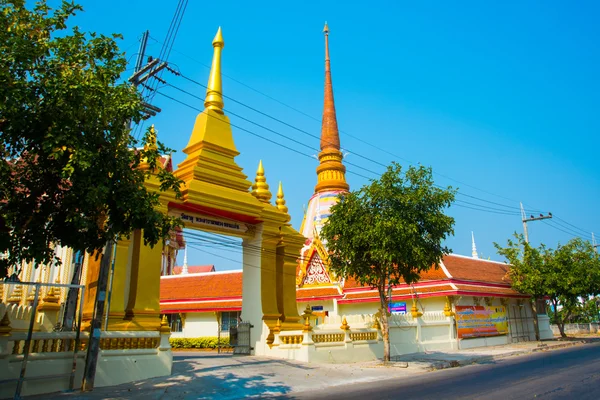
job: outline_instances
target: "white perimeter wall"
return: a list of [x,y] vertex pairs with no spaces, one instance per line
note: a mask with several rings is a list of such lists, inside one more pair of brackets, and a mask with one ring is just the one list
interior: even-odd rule
[[218,336],[218,326],[217,315],[213,312],[208,312],[204,313],[187,313],[184,324],[183,325],[182,332],[173,332],[171,337],[175,338],[180,337],[193,338],[211,336],[215,337]]

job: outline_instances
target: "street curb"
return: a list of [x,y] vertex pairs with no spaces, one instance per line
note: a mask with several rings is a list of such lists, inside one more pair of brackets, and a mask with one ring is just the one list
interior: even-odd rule
[[588,342],[581,340],[569,342],[549,346],[544,344],[541,346],[521,351],[497,355],[481,356],[459,361],[457,360],[434,363],[428,370],[431,371],[458,367],[503,359],[508,357],[521,356],[543,351],[547,351],[571,347],[582,344],[586,344]]

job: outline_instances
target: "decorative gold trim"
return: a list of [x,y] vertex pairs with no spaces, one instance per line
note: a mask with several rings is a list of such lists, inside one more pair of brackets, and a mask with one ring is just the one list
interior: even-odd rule
[[352,341],[367,340],[377,340],[378,336],[378,332],[353,332],[355,333],[350,333],[350,337]]
[[346,336],[342,333],[332,333],[324,334],[322,333],[318,334],[312,333],[311,337],[314,343],[326,343],[343,342],[345,337]]
[[301,335],[291,335],[287,336],[280,336],[280,340],[282,344],[286,345],[297,344],[301,344],[303,340],[303,336]]
[[350,329],[350,326],[348,325],[346,317],[343,317],[342,324],[339,328],[345,331]]

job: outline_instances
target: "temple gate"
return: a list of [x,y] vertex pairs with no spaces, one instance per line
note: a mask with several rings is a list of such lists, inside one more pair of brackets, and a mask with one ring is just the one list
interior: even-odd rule
[[[221,59],[224,43],[220,27],[213,41],[214,52],[203,111],[198,115],[188,144],[183,150],[187,157],[173,173],[184,181],[181,198],[177,199],[173,193],[160,192],[161,211],[181,218],[186,228],[243,238],[243,285],[242,318],[253,325],[251,341],[256,354],[265,354],[267,345],[273,344],[274,332],[303,329],[296,307],[295,273],[297,260],[305,238],[292,228],[280,183],[275,206],[270,202],[272,196],[260,161],[254,184],[250,182],[235,161],[238,152],[235,146],[229,119],[225,114],[222,90]],[[151,331],[160,329],[159,288],[161,272],[161,246],[150,247],[144,244],[142,231],[135,231],[130,238],[122,238],[117,244],[111,300],[108,312],[108,331]],[[93,309],[94,281],[98,275],[99,261],[90,260],[87,271],[88,293],[84,310],[84,320],[91,320]],[[159,182],[155,173],[145,184],[149,190],[159,192]]]

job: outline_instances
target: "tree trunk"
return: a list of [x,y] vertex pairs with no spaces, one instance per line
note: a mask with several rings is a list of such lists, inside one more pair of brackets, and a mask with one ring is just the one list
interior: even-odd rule
[[563,320],[559,320],[561,321],[557,321],[557,325],[559,329],[560,334],[562,338],[567,338],[567,336],[564,331],[564,326],[565,324]]
[[560,334],[562,338],[567,338],[567,336],[564,331],[564,326],[567,319],[569,315],[569,313],[568,312],[565,318],[561,318],[558,311],[558,300],[551,299],[552,303],[554,307],[554,316],[555,322],[559,329]]
[[386,296],[385,283],[385,275],[381,281],[379,288],[380,301],[381,307],[380,311],[381,315],[381,325],[382,333],[384,348],[384,356],[383,360],[385,364],[390,361],[390,346],[389,333],[388,310],[388,300]]
[[391,358],[390,355],[390,349],[389,328],[388,317],[387,306],[386,308],[382,308],[381,312],[382,326],[382,332],[384,348],[384,361],[385,363],[389,362]]
[[537,312],[537,299],[532,297],[530,300],[533,316],[533,322],[535,334],[535,339],[536,341],[540,341],[540,337],[539,324]]

